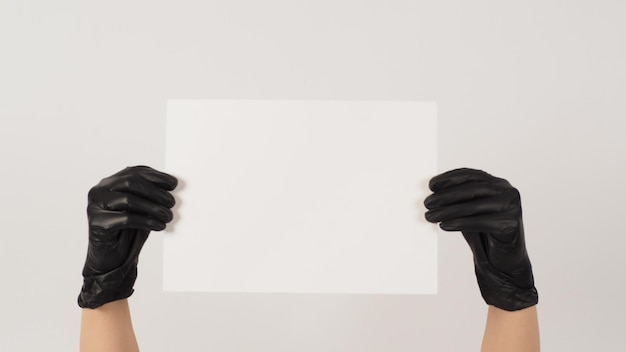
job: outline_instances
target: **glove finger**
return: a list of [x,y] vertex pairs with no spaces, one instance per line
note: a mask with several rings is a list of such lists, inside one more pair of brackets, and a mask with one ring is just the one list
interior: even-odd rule
[[429,183],[429,187],[434,193],[441,189],[472,181],[483,181],[487,182],[497,180],[499,179],[481,170],[465,168],[460,168],[443,173],[432,178]]
[[469,201],[475,199],[496,196],[502,193],[505,189],[501,183],[479,181],[477,182],[470,182],[443,189],[430,195],[425,199],[424,204],[428,209],[432,209],[443,206]]
[[123,193],[131,193],[142,197],[146,199],[164,206],[171,209],[175,204],[175,199],[169,192],[150,182],[149,182],[143,178],[130,175],[126,177],[121,178],[107,188],[113,191]]
[[517,230],[520,224],[520,217],[513,213],[507,212],[509,213],[491,214],[486,214],[453,219],[439,223],[440,228],[446,231],[461,231],[464,233],[480,232],[494,234],[508,234]]
[[173,217],[172,211],[168,208],[135,195],[135,194],[111,192],[113,196],[106,204],[108,210],[123,211],[130,213],[143,214],[159,220],[162,222],[166,223],[171,221]]
[[173,215],[170,209],[159,204],[130,193],[114,192],[102,187],[95,187],[90,190],[88,197],[89,201],[88,208],[88,216],[92,217],[102,211],[110,211],[138,213],[150,216],[164,222],[168,222],[172,220]]
[[166,190],[170,191],[176,188],[178,181],[175,177],[166,173],[161,172],[147,166],[134,166],[126,169],[142,177],[146,180]]
[[148,231],[162,231],[165,227],[165,223],[151,217],[142,214],[138,214],[121,212],[101,210],[96,214],[89,218],[89,222],[90,228],[108,232],[115,232],[126,229],[134,229]]
[[512,196],[518,192],[514,189],[510,189],[500,195],[492,197],[476,199],[461,203],[435,208],[426,212],[425,216],[427,221],[432,222],[439,222],[476,215],[485,214],[494,214],[516,209],[520,209],[519,202]]

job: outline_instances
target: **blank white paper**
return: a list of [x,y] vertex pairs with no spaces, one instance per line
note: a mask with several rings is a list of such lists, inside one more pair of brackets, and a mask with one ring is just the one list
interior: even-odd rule
[[227,100],[169,100],[167,114],[166,171],[179,178],[180,186],[174,193],[178,203],[175,209],[175,219],[164,235],[164,291],[210,292],[362,293],[367,294],[435,294],[437,289],[437,228],[424,220],[423,200],[428,194],[428,180],[437,173],[437,138],[436,104],[431,102],[385,101]]

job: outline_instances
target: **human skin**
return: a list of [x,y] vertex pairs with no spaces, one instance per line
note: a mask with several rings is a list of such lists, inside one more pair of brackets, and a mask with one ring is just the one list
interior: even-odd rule
[[508,311],[489,305],[485,330],[482,345],[481,352],[499,352],[503,351],[512,352],[536,352],[540,351],[540,338],[537,311],[537,305],[528,308],[516,311]]
[[103,305],[95,309],[84,308],[82,311],[80,340],[80,352],[109,352],[113,351],[122,352],[135,352],[139,351],[138,345],[132,324],[129,306],[127,299],[121,299]]
[[[108,352],[112,351],[127,352],[134,352],[139,351],[131,320],[131,316],[127,299],[117,300],[94,309],[83,308],[81,325],[80,346],[80,352]],[[488,306],[487,318],[481,352],[540,352],[539,330],[536,306],[517,311],[506,311],[493,306]]]

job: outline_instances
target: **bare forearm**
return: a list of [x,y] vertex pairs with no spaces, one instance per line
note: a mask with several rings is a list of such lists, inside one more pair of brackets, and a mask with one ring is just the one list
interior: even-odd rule
[[489,306],[486,326],[481,351],[484,352],[536,352],[540,351],[540,343],[538,322],[536,306],[531,307],[517,311],[508,311],[497,308],[493,306]]
[[95,309],[83,309],[81,325],[80,346],[80,352],[108,352],[112,351],[121,352],[137,352],[139,349],[132,325],[129,306],[127,299],[123,299],[108,303]]

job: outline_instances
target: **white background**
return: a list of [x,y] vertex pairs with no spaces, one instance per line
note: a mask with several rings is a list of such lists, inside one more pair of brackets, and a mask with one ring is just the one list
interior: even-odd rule
[[[0,351],[76,351],[80,310],[76,305],[87,242],[85,209],[87,190],[102,178],[128,165],[141,164],[163,167],[166,98],[376,99],[437,101],[439,109],[440,171],[461,166],[480,168],[510,180],[522,193],[528,245],[540,295],[539,315],[545,351],[620,351],[626,347],[623,299],[626,295],[623,222],[625,187],[626,72],[625,1],[509,1],[232,1],[0,1],[0,6],[0,151],[2,191],[0,210],[3,243],[0,247]],[[139,278],[131,303],[138,337],[144,351],[478,351],[486,311],[475,282],[469,249],[458,233],[439,234],[439,295],[418,297],[244,294],[166,294],[161,291],[161,233],[152,237],[142,253]]]

